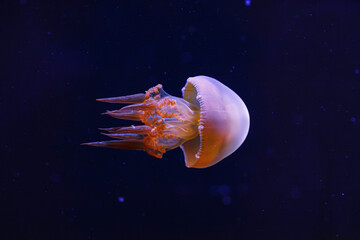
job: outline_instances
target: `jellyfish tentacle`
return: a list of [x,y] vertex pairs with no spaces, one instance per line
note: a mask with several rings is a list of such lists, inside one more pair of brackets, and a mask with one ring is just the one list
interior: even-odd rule
[[85,145],[98,147],[115,148],[119,149],[138,150],[145,150],[144,148],[144,144],[143,140],[136,140],[130,139],[132,140],[114,140],[104,141],[94,142],[84,143],[80,145]]
[[103,135],[117,139],[136,139],[143,140],[145,136],[145,135],[134,134],[128,133],[100,133]]
[[141,93],[137,94],[129,95],[117,97],[105,98],[96,99],[97,101],[111,103],[131,104],[136,103],[140,103],[144,101],[145,99],[145,95],[144,93]]
[[103,114],[105,114],[113,117],[119,119],[127,120],[140,121],[143,119],[143,115],[144,115],[142,111],[135,111],[131,110],[127,111],[121,110],[115,110],[111,111],[108,111]]
[[144,125],[140,125],[136,126],[133,125],[129,127],[122,127],[104,128],[99,128],[99,130],[104,131],[106,131],[110,133],[125,133],[142,134],[149,134],[152,128],[148,126]]
[[131,111],[129,110],[136,111],[150,111],[154,110],[158,108],[158,104],[155,102],[151,101],[147,101],[147,102],[136,104],[129,105],[124,107],[119,110],[122,111]]

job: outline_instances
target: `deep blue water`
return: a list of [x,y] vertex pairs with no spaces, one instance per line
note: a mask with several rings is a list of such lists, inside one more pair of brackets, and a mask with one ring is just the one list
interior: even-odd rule
[[[43,1],[21,0],[0,3],[0,41],[1,45],[0,98],[0,229],[1,239],[256,239],[317,239],[360,239],[360,29],[360,2],[355,0],[337,1],[333,0],[277,1],[254,0],[224,1],[199,0],[167,1]],[[99,114],[115,106],[97,102],[96,98],[117,96],[143,92],[160,82],[168,93],[178,96],[188,77],[202,74],[214,77],[236,91],[246,103],[251,117],[250,132],[244,144],[233,154],[215,166],[204,169],[187,169],[180,149],[170,151],[160,160],[141,152],[85,147],[79,143],[107,139],[98,132],[97,127],[125,126],[133,123],[114,119]]]

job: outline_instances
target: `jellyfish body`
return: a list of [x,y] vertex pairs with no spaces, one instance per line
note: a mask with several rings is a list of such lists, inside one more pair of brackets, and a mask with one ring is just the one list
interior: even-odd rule
[[144,125],[126,127],[100,128],[100,130],[107,131],[104,135],[117,139],[108,141],[87,143],[83,145],[147,151],[145,152],[160,159],[165,152],[180,146],[184,153],[186,166],[194,168],[205,168],[215,164],[231,154],[244,142],[249,130],[250,120],[248,111],[245,104],[239,96],[229,88],[215,79],[205,76],[189,77],[186,84],[182,90],[183,98],[174,97],[166,93],[160,84],[150,89],[144,94],[138,94],[112,98],[96,99],[101,102],[131,104],[118,110],[108,111],[104,114],[121,119],[141,121]]

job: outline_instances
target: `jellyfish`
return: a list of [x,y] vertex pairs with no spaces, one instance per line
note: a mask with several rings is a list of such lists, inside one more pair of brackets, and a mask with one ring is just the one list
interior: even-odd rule
[[216,79],[206,76],[188,77],[186,84],[182,89],[183,98],[172,96],[165,92],[161,84],[151,88],[144,93],[130,95],[118,97],[97,99],[97,101],[109,103],[130,104],[118,110],[107,111],[103,113],[118,119],[141,121],[144,125],[134,125],[123,127],[100,128],[102,134],[117,140],[113,140],[85,143],[83,145],[145,151],[150,155],[160,159],[165,152],[180,147],[184,153],[185,165],[190,168],[205,168],[214,165],[231,154],[241,146],[248,134],[250,123],[249,113],[245,104],[236,93]]

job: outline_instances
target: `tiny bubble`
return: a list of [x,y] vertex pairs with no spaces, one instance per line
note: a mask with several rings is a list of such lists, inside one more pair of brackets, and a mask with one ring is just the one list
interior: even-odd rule
[[251,0],[245,0],[245,4],[248,8],[251,4]]
[[53,32],[48,31],[47,34],[48,35],[50,36],[52,33]]
[[353,116],[350,120],[352,121],[350,122],[354,122],[352,123],[356,122],[356,118],[354,117]]
[[333,49],[329,49],[329,52],[332,53],[333,53]]
[[359,69],[355,69],[355,71],[354,71],[357,76],[360,72],[360,70]]
[[122,203],[125,201],[124,197],[119,196],[118,199],[119,202]]
[[342,196],[344,196],[344,193],[341,193]]

